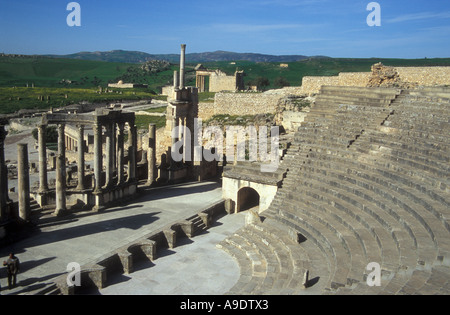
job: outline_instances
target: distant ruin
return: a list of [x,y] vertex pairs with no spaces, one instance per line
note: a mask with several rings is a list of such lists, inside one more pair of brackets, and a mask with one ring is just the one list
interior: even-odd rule
[[[244,90],[244,71],[235,71],[234,76],[228,76],[223,72],[219,70],[211,70],[207,69],[202,65],[200,64],[195,67],[196,75],[196,86],[200,92],[209,92],[232,91],[240,91]],[[206,88],[206,80],[209,79],[209,89]]]

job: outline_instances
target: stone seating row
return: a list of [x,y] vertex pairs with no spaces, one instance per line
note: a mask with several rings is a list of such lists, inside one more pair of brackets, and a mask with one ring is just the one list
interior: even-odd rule
[[247,294],[295,294],[304,289],[303,286],[308,284],[308,278],[304,284],[304,273],[308,270],[311,263],[308,258],[308,254],[300,247],[296,246],[294,241],[288,237],[280,235],[279,225],[275,222],[270,223],[267,222],[263,225],[248,225],[238,231],[232,236],[227,238],[216,246],[227,252],[236,260],[240,267],[241,271],[241,277],[228,294],[232,295]]
[[[405,127],[394,134],[372,123],[349,147],[342,146],[336,136],[344,137],[348,131],[360,132],[345,121],[345,105],[339,110],[339,102],[331,104],[336,109],[327,111],[331,115],[313,115],[302,124],[284,161],[289,169],[287,176],[268,210],[263,214],[300,233],[307,240],[297,246],[314,243],[325,260],[318,266],[327,276],[323,292],[343,294],[407,294],[425,292],[448,292],[450,245],[448,241],[450,212],[447,186],[448,172],[448,157],[442,152],[448,152],[448,138],[439,135],[443,128],[436,130],[436,126],[449,128],[444,118],[434,120],[435,116],[448,111],[445,103],[433,112],[425,114],[426,106],[408,106],[424,99],[418,94],[412,97],[404,93],[389,105],[392,110],[386,117],[387,125]],[[380,261],[383,269],[383,287],[367,287],[365,281],[368,275],[364,271],[365,264],[371,261]],[[431,280],[436,272],[447,278],[447,284],[436,288]],[[414,119],[414,126],[421,131],[410,131],[407,123]],[[422,143],[431,138],[439,140],[434,143]],[[337,90],[334,88],[326,89],[326,93]],[[445,183],[436,186],[433,181]],[[416,147],[420,149],[418,154],[414,154]],[[337,120],[332,122],[331,116],[335,116]],[[349,94],[348,90],[339,93]],[[398,123],[404,119],[404,125]],[[413,141],[408,140],[414,134]]]

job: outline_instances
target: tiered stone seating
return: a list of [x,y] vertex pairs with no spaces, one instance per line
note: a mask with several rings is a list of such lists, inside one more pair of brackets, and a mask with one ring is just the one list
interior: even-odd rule
[[290,238],[279,234],[280,223],[274,221],[270,222],[265,222],[264,228],[260,225],[250,225],[237,231],[233,236],[229,237],[216,246],[226,251],[236,259],[241,269],[241,277],[234,287],[229,292],[229,294],[295,294],[304,289],[303,286],[303,276],[309,267],[308,262],[303,259],[309,255]]
[[[265,230],[268,221],[280,223],[278,234],[283,236],[288,228],[299,234],[299,241],[294,247],[301,248],[303,265],[308,266],[311,273],[319,277],[318,283],[304,291],[292,291],[298,293],[313,289],[327,294],[393,294],[448,293],[450,276],[450,168],[449,164],[450,102],[450,89],[441,88],[407,91],[392,89],[376,89],[333,87],[323,87],[310,114],[295,135],[295,141],[282,162],[289,171],[269,209],[262,214],[268,218],[259,228]],[[378,262],[382,267],[381,287],[371,287],[366,284],[368,272],[365,267],[371,262]],[[253,289],[239,293],[256,293]]]

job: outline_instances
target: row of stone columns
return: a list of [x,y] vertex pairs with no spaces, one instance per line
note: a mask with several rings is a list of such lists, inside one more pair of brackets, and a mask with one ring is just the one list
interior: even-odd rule
[[[106,154],[106,181],[105,186],[102,186],[103,156],[103,143],[102,139],[103,131],[103,125],[97,122],[93,124],[94,140],[94,194],[96,197],[96,206],[100,206],[101,202],[101,194],[103,190],[111,187],[125,183],[124,168],[124,127],[125,123],[117,123],[113,122],[105,124],[106,134],[105,152]],[[66,175],[65,152],[66,148],[65,139],[65,124],[58,124],[58,146],[56,172],[56,205],[55,214],[62,214],[66,209]],[[43,195],[48,191],[47,174],[46,142],[45,135],[46,126],[42,125],[38,127],[39,133],[39,160],[40,182],[39,192]],[[78,147],[78,154],[77,158],[78,170],[78,181],[77,190],[83,192],[86,188],[84,184],[85,168],[85,163],[84,154],[85,150],[84,133],[84,125],[77,125],[78,133],[77,137]],[[128,174],[128,182],[136,181],[136,157],[137,131],[134,125],[130,124],[129,142],[128,153],[129,157]],[[117,173],[118,179],[116,183],[113,183],[113,172],[117,162]],[[117,134],[117,158],[116,155],[116,132]]]
[[69,136],[65,136],[66,149],[69,151],[71,151],[75,150],[78,139],[76,140]]
[[200,93],[201,92],[205,92],[205,88],[206,76],[202,75],[196,75],[196,87],[198,87]]

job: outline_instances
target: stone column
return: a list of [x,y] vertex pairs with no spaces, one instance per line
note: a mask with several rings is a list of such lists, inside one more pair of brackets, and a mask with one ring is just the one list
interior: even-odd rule
[[118,178],[118,184],[120,184],[124,182],[124,123],[119,123],[118,126],[118,137],[117,141],[118,151],[117,164],[118,164],[117,168]]
[[184,118],[183,133],[183,162],[186,163],[187,161],[190,162],[192,161],[191,156],[191,150],[192,150],[191,146],[191,142],[192,134],[189,138],[187,135],[189,133],[190,135],[191,130],[189,130],[187,123],[187,118]]
[[182,44],[181,47],[180,66],[180,83],[179,88],[182,89],[184,88],[185,80],[185,56],[186,44]]
[[137,136],[137,129],[136,127],[132,122],[129,127],[129,138],[128,159],[128,176],[127,180],[128,182],[132,182],[136,180],[136,158]]
[[175,129],[178,125],[179,127],[180,119],[181,118],[174,117],[174,125],[172,133],[172,143],[168,153],[169,153],[169,158],[168,156],[169,162],[169,170],[168,179],[170,183],[172,183],[174,179],[175,162],[173,158],[173,154],[175,151],[176,147],[175,145],[177,141],[178,143],[179,137],[179,133],[175,133]]
[[102,164],[103,159],[102,152],[102,125],[98,123],[95,123],[93,127],[94,133],[94,168],[95,188],[95,192],[97,193],[101,191],[101,179],[103,163]]
[[46,144],[46,125],[39,125],[38,128],[38,134],[39,156],[39,183],[40,181],[39,192],[42,193],[48,191],[48,186],[47,167]]
[[55,215],[62,215],[66,210],[66,177],[65,146],[65,124],[59,124],[57,128],[58,132],[58,151],[56,159],[56,204]]
[[101,211],[103,208],[104,198],[103,200],[102,183],[103,156],[102,151],[102,125],[97,122],[93,125],[94,137],[94,181],[95,179],[94,185],[94,189],[93,194],[95,198],[95,204],[93,208],[96,211]]
[[180,134],[175,132],[177,127],[178,127],[180,122],[180,118],[174,117],[173,122],[172,136],[171,143],[170,157],[169,161],[171,169],[174,165],[174,162],[172,156],[172,150],[176,150],[175,149],[176,142],[178,142]]
[[85,171],[85,162],[84,155],[85,151],[84,132],[84,126],[82,125],[78,125],[77,128],[78,128],[78,132],[77,143],[78,144],[77,149],[78,157],[77,155],[78,162],[77,160],[78,167],[77,171],[78,181],[77,189],[81,191],[85,189],[84,181]]
[[174,90],[178,89],[179,87],[179,76],[178,71],[174,71],[174,79],[173,77],[174,83]]
[[4,141],[6,137],[7,133],[3,125],[0,125],[0,222],[6,220],[8,209],[7,211],[8,195],[8,187],[7,166],[5,165],[4,146]]
[[112,123],[110,124],[105,126],[106,128],[106,144],[105,148],[106,152],[106,180],[105,187],[111,187],[112,183],[113,174],[114,168],[114,158],[113,158],[115,154],[114,142],[115,136],[115,125],[116,124]]
[[29,173],[28,150],[27,144],[17,144],[18,150],[18,193],[19,215],[20,219],[24,221],[29,221],[31,212],[30,207],[30,194]]
[[151,185],[155,179],[155,175],[156,155],[156,124],[150,124],[149,127],[148,149],[147,159],[148,163],[148,176],[147,185]]

